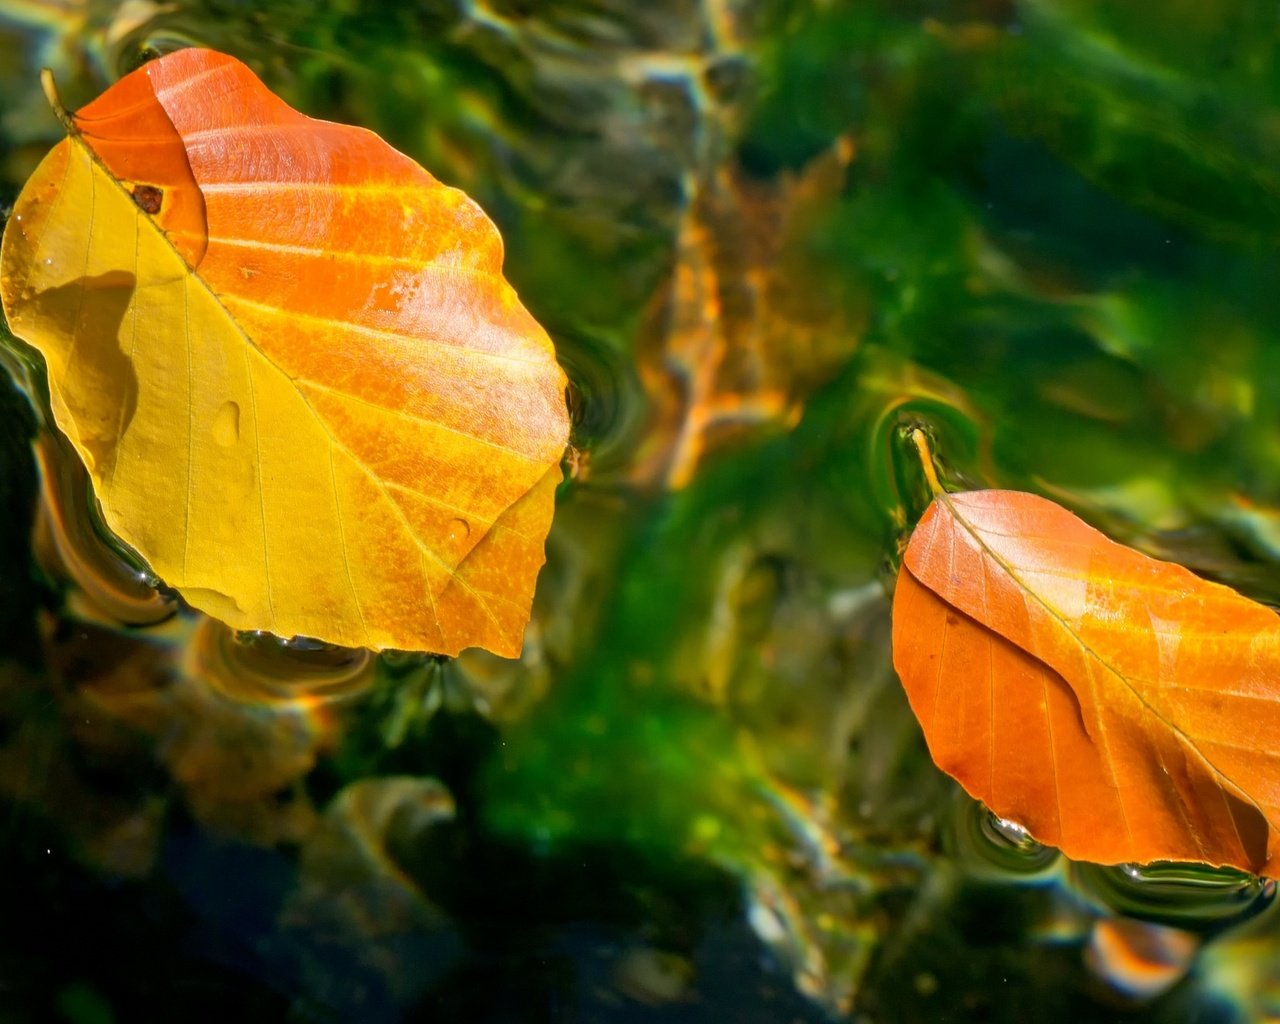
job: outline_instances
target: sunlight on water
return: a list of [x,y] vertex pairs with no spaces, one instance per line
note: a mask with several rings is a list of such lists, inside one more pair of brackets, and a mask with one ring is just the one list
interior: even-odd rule
[[[1053,497],[1116,539],[1273,604],[1280,595],[1280,335],[1275,20],[1244,3],[1163,6],[1046,0],[928,5],[932,17],[887,0],[803,4],[484,0],[406,5],[0,1],[0,210],[60,133],[35,78],[48,65],[73,106],[152,57],[192,44],[234,52],[299,109],[370,128],[481,203],[503,231],[506,273],[557,344],[573,425],[554,525],[521,658],[359,651],[229,629],[192,611],[102,524],[84,469],[55,430],[41,366],[14,342],[2,354],[17,389],[0,407],[0,495],[11,512],[0,555],[13,584],[0,613],[14,655],[0,660],[0,790],[9,874],[28,880],[41,911],[14,915],[40,965],[12,991],[31,1019],[163,1019],[192,991],[219,993],[216,1013],[254,1020],[629,1020],[649,1012],[696,1021],[1027,1020],[1239,1020],[1280,1018],[1275,883],[1202,865],[1078,865],[968,797],[933,766],[891,665],[891,586],[908,533],[931,499],[929,472],[951,489],[1002,487]],[[243,410],[229,401],[215,419],[212,442],[234,444]],[[82,944],[109,935],[120,962]]]

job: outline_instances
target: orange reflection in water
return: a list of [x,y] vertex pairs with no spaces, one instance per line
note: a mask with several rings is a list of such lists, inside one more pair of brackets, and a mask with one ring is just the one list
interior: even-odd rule
[[655,298],[640,338],[637,367],[651,404],[651,423],[633,475],[638,482],[680,489],[689,483],[706,453],[754,426],[774,424],[788,429],[798,419],[804,398],[829,378],[854,349],[864,328],[833,291],[815,287],[810,249],[813,234],[841,190],[855,149],[847,136],[799,172],[776,183],[757,182],[738,170],[720,166],[692,186],[691,198],[679,228],[669,280]]
[[95,518],[91,492],[80,462],[54,437],[43,433],[35,445],[43,484],[34,542],[39,567],[62,596],[61,607],[42,613],[40,629],[47,670],[43,677],[0,679],[0,717],[10,710],[23,725],[0,748],[0,789],[62,826],[76,855],[114,874],[141,875],[150,870],[166,818],[180,810],[219,834],[268,845],[302,842],[314,826],[317,816],[303,782],[322,756],[338,744],[349,708],[373,683],[378,665],[372,653],[254,635],[238,636],[218,621],[187,610],[106,534]]

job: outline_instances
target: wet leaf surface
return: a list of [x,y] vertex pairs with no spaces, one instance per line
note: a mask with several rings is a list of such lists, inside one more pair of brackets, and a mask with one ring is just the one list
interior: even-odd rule
[[979,491],[938,497],[918,526],[905,553],[894,601],[894,660],[935,761],[996,812],[1075,858],[1106,863],[1194,860],[1276,874],[1276,754],[1271,740],[1280,699],[1280,619],[1269,609],[1183,569],[1115,544],[1051,501],[1018,492]]
[[5,233],[0,280],[9,327],[46,357],[55,420],[84,459],[108,525],[193,605],[238,628],[314,637],[335,644],[455,653],[470,645],[518,655],[547,531],[568,427],[563,379],[549,340],[500,276],[501,243],[491,223],[471,202],[365,131],[307,119],[271,95],[242,63],[194,48],[145,65],[73,117],[70,137],[48,156],[23,190]]
[[[34,897],[0,946],[7,1003],[36,1021],[105,1007],[120,1019],[166,1019],[191,1006],[255,1021],[343,1019],[363,991],[389,1021],[761,1020],[1242,1022],[1266,1017],[1280,992],[1273,884],[1199,863],[1101,866],[1073,861],[971,798],[934,765],[890,660],[890,582],[903,544],[933,495],[904,436],[926,432],[948,490],[1013,489],[1055,500],[1119,541],[1270,603],[1280,602],[1280,391],[1280,263],[1275,259],[1275,31],[1260,5],[1024,0],[691,3],[602,0],[236,5],[0,1],[0,204],[10,203],[60,133],[35,80],[47,65],[77,107],[147,60],[193,43],[234,54],[298,111],[367,128],[479,202],[502,229],[505,274],[552,338],[571,384],[573,453],[518,661],[472,649],[454,662],[385,651],[350,690],[332,689],[333,654],[227,633],[214,644],[101,528],[79,460],[52,447],[38,365],[10,366],[35,406],[43,486],[34,587],[14,589],[15,622],[43,621],[26,673],[0,674],[0,868]],[[422,828],[415,793],[452,799],[455,815]],[[830,176],[823,160],[851,141],[856,157]],[[25,528],[13,527],[13,568],[23,572]],[[30,429],[0,403],[20,446]],[[31,473],[21,446],[3,465]]]

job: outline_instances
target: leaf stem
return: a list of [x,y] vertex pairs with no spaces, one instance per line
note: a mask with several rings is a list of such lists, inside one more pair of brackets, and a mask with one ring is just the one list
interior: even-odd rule
[[66,131],[71,135],[78,134],[72,115],[62,103],[57,88],[52,70],[48,67],[41,69],[40,78],[42,89],[55,115]]
[[931,449],[926,432],[921,427],[914,427],[910,432],[910,440],[915,447],[920,459],[923,473],[932,496],[936,497],[945,493],[944,489],[938,478]]

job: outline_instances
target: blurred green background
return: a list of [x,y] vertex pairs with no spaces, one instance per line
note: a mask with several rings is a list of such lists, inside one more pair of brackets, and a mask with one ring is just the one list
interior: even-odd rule
[[899,547],[928,500],[905,430],[925,427],[949,486],[1020,488],[1055,498],[1116,538],[1274,604],[1280,599],[1280,15],[1274,3],[1065,0],[530,0],[300,1],[0,0],[0,210],[60,134],[37,83],[47,65],[74,108],[147,59],[192,44],[236,54],[301,111],[370,128],[481,203],[503,231],[508,277],[552,336],[573,384],[574,446],[522,659],[378,657],[235,635],[182,609],[101,536],[82,471],[46,427],[39,367],[12,341],[0,417],[0,836],[0,1021],[242,1020],[246,1021],[1251,1021],[1280,1017],[1280,932],[1272,884],[1225,871],[1071,865],[973,804],[933,767],[890,664],[889,603]]

